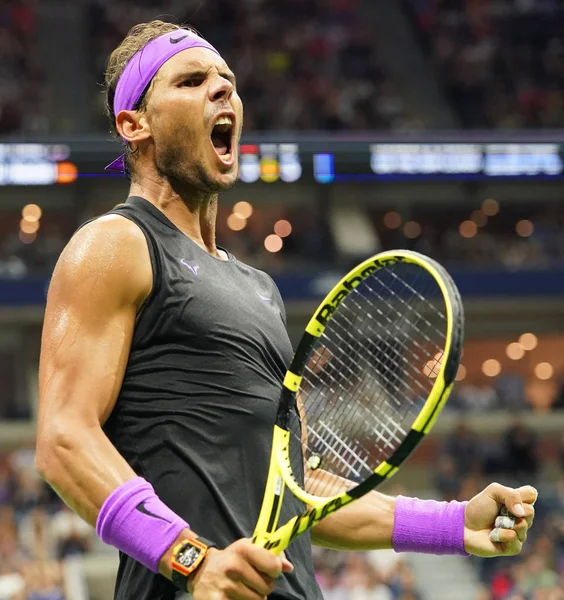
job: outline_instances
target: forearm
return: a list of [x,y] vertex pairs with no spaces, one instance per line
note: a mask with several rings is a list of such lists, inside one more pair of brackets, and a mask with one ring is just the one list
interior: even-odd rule
[[[116,523],[117,507],[109,509],[107,502],[113,502],[112,495],[120,492],[125,484],[129,486],[139,481],[150,489],[147,483],[140,479],[105,435],[100,427],[93,426],[62,435],[51,434],[48,438],[44,436],[38,445],[37,466],[39,472],[73,510],[94,527],[106,542],[129,554],[145,554],[139,546],[161,544],[162,549],[153,560],[153,565],[161,574],[170,579],[172,572],[171,564],[173,551],[177,544],[188,538],[197,537],[197,533],[187,527],[182,527],[182,519],[177,519],[181,524],[171,536],[169,530],[167,543],[163,545],[162,539],[146,539],[142,529],[147,534],[147,528],[162,523],[134,510],[133,517],[136,522],[139,518],[150,519],[143,524],[131,522],[132,530],[131,537],[109,529],[110,525],[104,526],[99,520],[105,517],[104,511],[111,512],[110,522]],[[150,504],[151,511],[159,511],[159,503],[163,510],[167,510],[152,492],[147,492],[149,499],[152,494],[158,504]],[[166,515],[167,523],[174,521],[176,516]],[[60,421],[57,426],[64,430]],[[133,551],[128,552],[128,545]]]
[[36,466],[39,473],[72,509],[91,525],[95,526],[100,509],[108,496],[121,485],[137,476],[104,433],[99,425],[77,427],[70,418],[68,424],[63,417],[58,420],[55,428],[45,429],[38,437],[36,457]]
[[[334,549],[347,550],[365,550],[391,548],[394,519],[395,499],[377,492],[373,491],[322,520],[312,529],[312,544]],[[328,478],[330,478],[333,494],[338,494],[354,486],[352,482],[323,471],[310,474],[306,479],[306,488],[309,493],[315,494],[316,479],[323,480],[324,495],[329,495],[327,484]]]
[[394,516],[395,499],[376,492],[372,492],[322,520],[312,531],[312,542],[316,545],[339,550],[367,550],[391,548]]
[[[450,554],[467,555],[465,548],[465,503],[457,502],[440,502],[400,496],[396,498],[388,497],[377,492],[371,492],[323,519],[312,529],[312,540],[314,544],[336,549],[351,550],[364,550],[392,548],[398,552],[420,552],[439,555]],[[340,494],[355,485],[348,481],[324,472],[316,473],[306,479],[306,490],[315,496],[316,483],[322,484],[325,493]],[[328,490],[327,485],[328,480],[332,485],[333,489]]]

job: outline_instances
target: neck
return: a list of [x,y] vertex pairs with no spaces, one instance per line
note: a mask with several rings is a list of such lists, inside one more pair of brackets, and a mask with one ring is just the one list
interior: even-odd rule
[[161,182],[157,184],[149,181],[141,182],[132,182],[130,188],[129,195],[142,197],[154,205],[181,231],[210,254],[215,257],[225,259],[225,254],[217,249],[215,238],[218,200],[218,195],[189,192],[176,192],[169,186],[163,186]]

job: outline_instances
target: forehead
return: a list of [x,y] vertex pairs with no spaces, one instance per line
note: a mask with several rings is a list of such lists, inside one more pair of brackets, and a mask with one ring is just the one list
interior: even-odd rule
[[207,71],[214,67],[220,71],[230,71],[224,59],[220,56],[207,48],[197,47],[183,50],[172,57],[165,63],[161,67],[157,73],[155,79],[168,79],[180,73],[190,70]]

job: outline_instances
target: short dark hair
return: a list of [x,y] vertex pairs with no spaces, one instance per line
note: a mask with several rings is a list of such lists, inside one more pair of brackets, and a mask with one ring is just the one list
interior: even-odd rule
[[[110,121],[110,133],[117,139],[121,139],[116,128],[113,104],[118,81],[126,65],[135,54],[149,42],[167,33],[182,29],[187,29],[199,33],[193,28],[186,25],[180,25],[160,20],[154,20],[147,23],[141,23],[131,28],[125,38],[111,54],[108,60],[105,76],[104,90],[105,98],[105,112]],[[125,152],[124,165],[125,172],[129,179],[133,179],[135,174],[136,149],[129,144],[125,143],[124,154]],[[142,94],[133,110],[145,110],[145,102],[150,83]]]

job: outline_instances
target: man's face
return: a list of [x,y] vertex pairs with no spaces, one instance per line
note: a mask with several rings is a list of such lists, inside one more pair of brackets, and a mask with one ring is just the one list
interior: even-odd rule
[[154,142],[156,167],[160,174],[183,185],[187,185],[201,191],[213,193],[230,188],[237,181],[239,172],[238,147],[242,129],[243,114],[242,103],[235,89],[235,77],[221,57],[206,48],[192,48],[180,52],[164,64],[157,73],[148,96],[146,116],[151,128],[151,136]]

